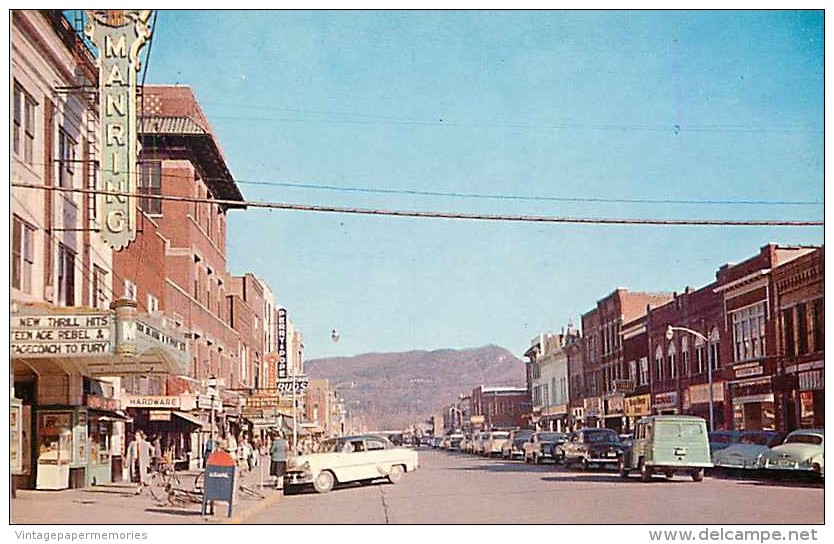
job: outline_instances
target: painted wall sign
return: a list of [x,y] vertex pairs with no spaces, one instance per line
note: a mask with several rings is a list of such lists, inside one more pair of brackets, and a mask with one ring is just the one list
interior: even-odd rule
[[84,32],[98,49],[101,137],[101,155],[99,163],[99,189],[107,193],[121,194],[99,194],[98,204],[103,222],[101,233],[106,243],[114,250],[124,249],[136,236],[137,157],[138,153],[136,96],[137,92],[137,73],[140,67],[139,51],[151,35],[151,30],[147,23],[152,10],[86,10],[88,22]]
[[277,383],[278,392],[292,394],[294,390],[296,394],[301,394],[308,388],[308,378],[305,376],[299,376],[297,377],[292,377],[284,379],[279,379]]
[[98,314],[54,315],[12,315],[10,319],[11,325],[11,354],[13,358],[22,357],[99,356],[111,353],[111,316],[105,312]]

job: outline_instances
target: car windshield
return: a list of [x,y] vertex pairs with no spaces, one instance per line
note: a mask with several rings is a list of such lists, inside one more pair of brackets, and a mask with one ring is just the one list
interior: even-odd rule
[[564,440],[564,435],[560,433],[554,432],[546,432],[542,433],[539,433],[538,438],[539,436],[540,441],[549,442]]
[[676,437],[699,436],[703,434],[703,428],[700,423],[680,422],[658,422],[655,432],[657,436],[672,436]]
[[822,436],[809,434],[800,433],[802,434],[793,434],[788,436],[784,443],[786,444],[795,443],[809,444],[816,445],[820,445],[824,442]]
[[585,433],[586,441],[591,443],[608,442],[618,442],[618,436],[615,432],[611,431],[591,431]]
[[509,434],[508,432],[495,432],[491,434],[493,438],[501,439],[505,439],[508,438]]

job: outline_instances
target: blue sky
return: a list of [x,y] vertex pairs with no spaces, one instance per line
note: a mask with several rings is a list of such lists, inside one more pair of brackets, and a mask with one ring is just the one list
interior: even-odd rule
[[[824,189],[824,33],[822,11],[192,11],[159,11],[147,66],[146,83],[189,84],[198,96],[246,200],[384,209],[573,217],[701,219],[823,220]],[[611,226],[418,219],[253,209],[229,213],[228,257],[231,273],[250,271],[267,281],[304,335],[306,358],[413,349],[465,348],[497,343],[520,356],[538,331],[562,329],[619,286],[635,291],[672,291],[709,284],[718,266],[750,257],[765,243],[822,245],[824,228]],[[343,333],[339,344],[329,341],[333,327]]]

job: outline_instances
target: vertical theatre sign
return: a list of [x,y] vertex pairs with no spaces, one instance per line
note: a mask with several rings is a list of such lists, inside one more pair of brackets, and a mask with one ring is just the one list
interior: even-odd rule
[[287,358],[287,312],[285,308],[280,308],[277,313],[278,317],[277,321],[278,333],[277,338],[278,360],[278,367],[277,372],[279,381],[280,380],[288,377]]
[[152,32],[147,23],[152,10],[87,10],[88,22],[84,32],[98,49],[101,131],[101,155],[99,165],[100,190],[104,192],[98,196],[98,204],[103,222],[102,235],[107,244],[114,250],[124,249],[136,236],[136,201],[138,145],[136,96],[137,92],[137,74],[140,63],[137,56]]

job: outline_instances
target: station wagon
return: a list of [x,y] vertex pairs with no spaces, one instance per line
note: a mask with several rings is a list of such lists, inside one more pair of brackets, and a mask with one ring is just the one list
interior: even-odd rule
[[636,425],[633,443],[626,450],[620,459],[620,475],[624,478],[628,477],[630,470],[637,469],[643,481],[650,481],[653,474],[663,474],[668,479],[672,479],[676,473],[688,473],[696,483],[702,481],[704,476],[704,470],[712,467],[706,423],[704,419],[697,416],[675,415],[658,415],[641,419]]

